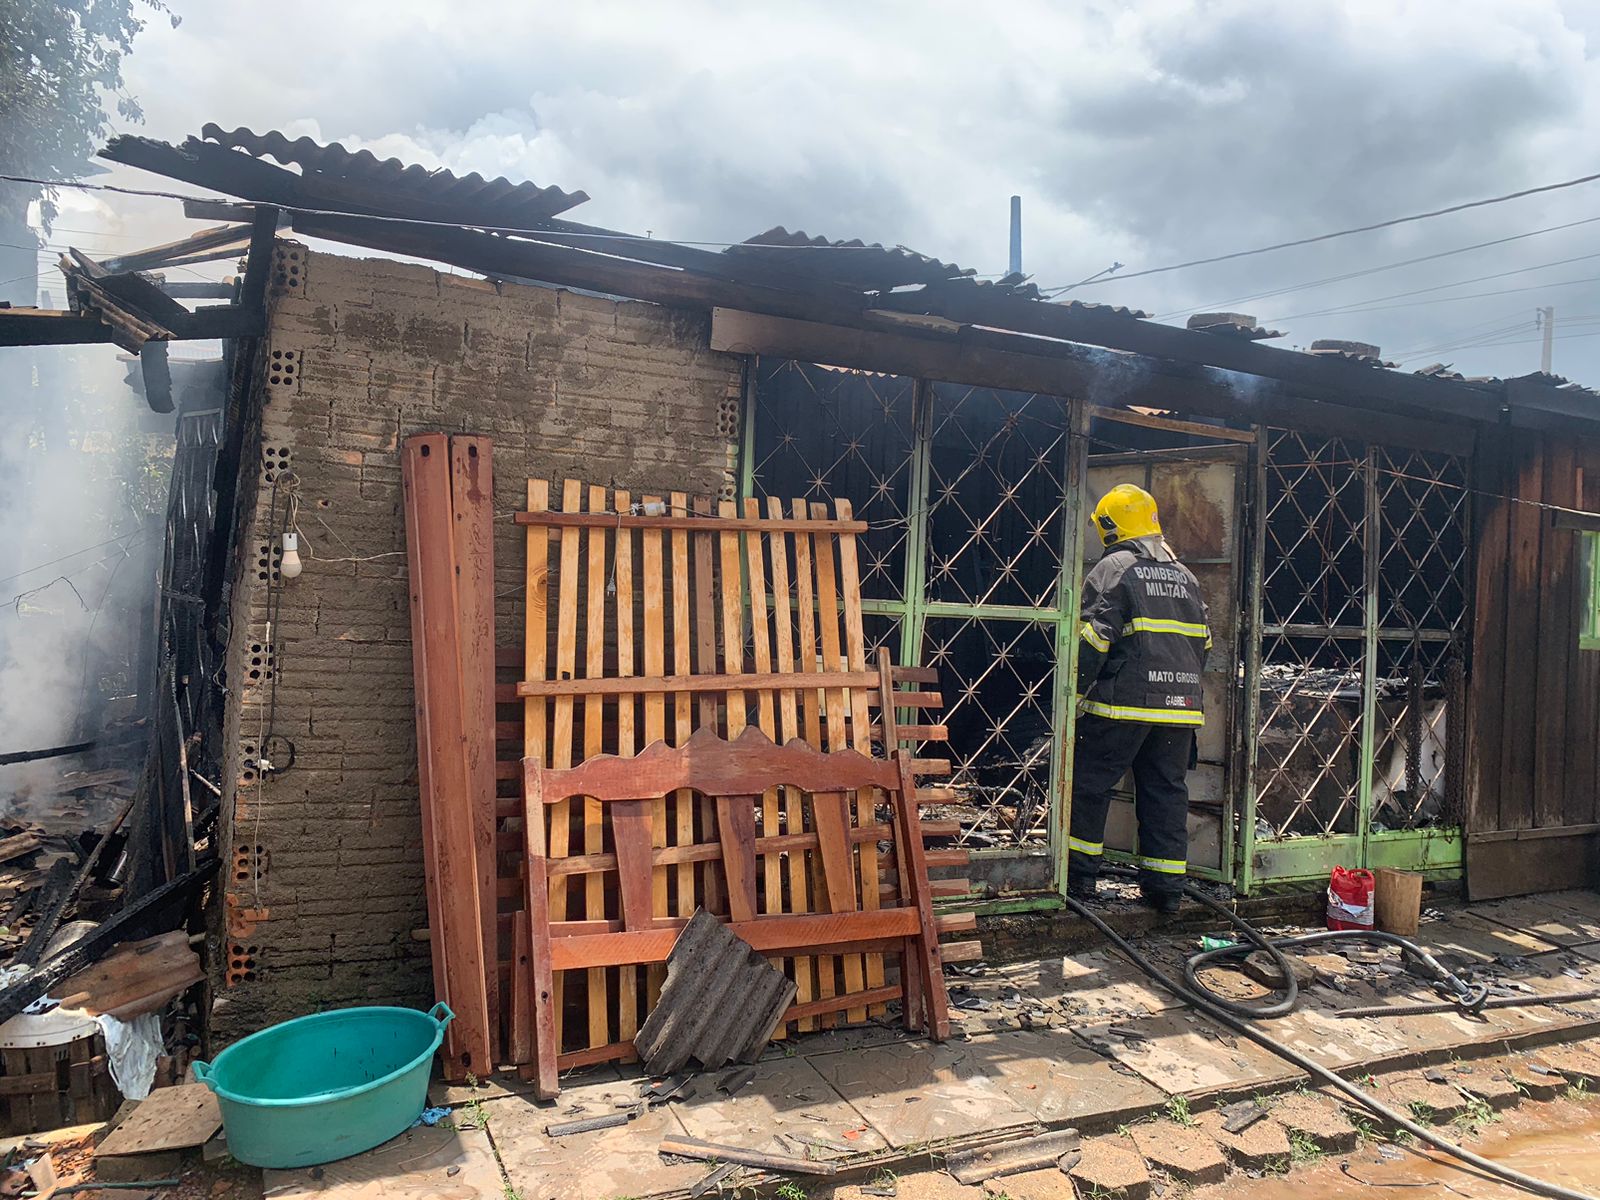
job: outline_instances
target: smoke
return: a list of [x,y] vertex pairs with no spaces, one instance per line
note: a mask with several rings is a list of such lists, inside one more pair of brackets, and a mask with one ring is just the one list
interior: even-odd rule
[[1086,359],[1096,368],[1086,398],[1089,403],[1110,407],[1118,405],[1149,377],[1149,368],[1139,357],[1088,346]]
[[0,818],[34,820],[48,827],[53,816],[75,831],[106,816],[72,795],[65,773],[120,764],[138,767],[140,710],[149,699],[157,574],[162,556],[166,482],[172,442],[169,417],[156,421],[126,383],[128,362],[109,346],[0,349],[0,391],[8,417],[0,432],[0,753],[29,751],[101,738],[131,743],[118,750],[0,767]]

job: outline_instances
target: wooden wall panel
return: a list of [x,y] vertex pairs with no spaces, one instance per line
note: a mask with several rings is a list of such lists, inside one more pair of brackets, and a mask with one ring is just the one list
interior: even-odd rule
[[1469,716],[1470,757],[1466,865],[1468,895],[1483,898],[1559,888],[1600,885],[1600,655],[1578,649],[1579,595],[1576,534],[1555,527],[1551,506],[1600,511],[1600,442],[1519,431],[1486,440],[1477,458],[1474,643]]

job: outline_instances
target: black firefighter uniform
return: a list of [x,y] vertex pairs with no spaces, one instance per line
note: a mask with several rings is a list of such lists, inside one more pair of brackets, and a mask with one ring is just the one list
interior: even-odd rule
[[1135,783],[1140,882],[1146,893],[1169,894],[1180,891],[1186,870],[1188,796],[1185,775],[1195,762],[1196,729],[1203,724],[1201,676],[1211,641],[1207,612],[1197,579],[1157,534],[1112,544],[1085,577],[1078,680],[1080,701],[1073,772],[1073,798],[1069,844],[1069,882],[1090,887],[1098,874],[1108,811],[1114,786],[1131,769]]

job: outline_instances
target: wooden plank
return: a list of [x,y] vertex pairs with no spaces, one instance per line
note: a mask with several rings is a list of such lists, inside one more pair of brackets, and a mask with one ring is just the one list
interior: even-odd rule
[[193,1083],[155,1089],[96,1146],[92,1155],[96,1159],[192,1149],[204,1145],[221,1127],[221,1114],[215,1094],[205,1084]]
[[[848,532],[837,537],[840,578],[840,597],[845,638],[846,668],[851,673],[866,671],[868,664],[861,603],[860,575],[856,537]],[[878,686],[850,686],[848,693],[851,721],[851,746],[859,752],[871,754],[871,721],[869,713],[869,697],[877,694]],[[861,908],[870,910],[878,907],[879,902],[876,884],[879,868],[877,843],[859,844],[857,859]],[[855,793],[855,826],[875,824],[879,792],[867,789]],[[884,964],[881,955],[867,955],[864,961],[867,989],[881,988],[885,983]],[[836,499],[835,513],[840,522],[853,519],[853,508],[849,499]],[[869,1016],[881,1016],[883,1009],[870,1009]]]
[[[575,529],[560,530],[555,677],[570,678],[576,675],[579,574],[582,531]],[[559,768],[571,765],[574,753],[574,703],[571,697],[558,697],[554,700],[549,765]],[[563,858],[570,849],[571,803],[564,800],[549,813],[548,857]],[[560,920],[569,917],[571,898],[567,878],[550,878],[550,918]],[[555,994],[551,1007],[557,1049],[562,1041],[566,981],[557,977],[553,982]],[[563,484],[562,506],[564,511],[578,511],[582,505],[583,491],[581,481],[568,479]],[[535,937],[535,956],[539,952]]]
[[940,949],[941,961],[946,964],[982,961],[985,956],[982,942],[975,940],[959,942],[942,943]]
[[[917,913],[908,909],[887,908],[874,911],[833,914],[789,914],[729,924],[729,929],[763,955],[776,955],[788,951],[915,936],[919,926]],[[559,971],[666,960],[679,931],[675,928],[632,932],[606,932],[589,935],[557,936],[551,939],[552,966]]]
[[561,1038],[560,993],[552,967],[551,899],[553,882],[547,874],[546,810],[533,779],[540,764],[531,758],[524,760],[524,809],[523,820],[526,842],[524,861],[525,904],[529,930],[532,999],[534,1064],[532,1075],[537,1097],[548,1101],[559,1093],[558,1062]]
[[735,923],[752,921],[757,917],[758,896],[755,849],[756,843],[754,808],[756,797],[748,795],[720,795],[716,797],[721,855],[730,919]]
[[1098,405],[1086,405],[1085,410],[1090,417],[1126,425],[1157,429],[1210,438],[1220,441],[1254,443],[1257,439],[1253,430],[1241,430],[1188,421],[1141,412]]
[[[612,574],[615,585],[615,611],[618,677],[624,682],[636,674],[634,617],[633,530],[620,528],[612,531]],[[654,874],[649,857],[656,823],[654,810],[665,804],[663,799],[645,807],[640,814],[644,826],[638,834],[631,833],[644,856],[636,880],[625,866],[618,874],[623,901],[642,910],[641,919],[647,920],[654,914]],[[639,1029],[637,971],[630,966],[621,969],[616,980],[619,1040],[630,1042]],[[637,694],[631,692],[619,696],[616,715],[618,756],[630,756],[636,749]],[[631,512],[631,493],[620,489],[614,491],[613,508],[619,514]],[[613,839],[621,859],[623,832],[616,823],[621,813],[613,812]]]
[[494,673],[495,654],[492,442],[485,437],[459,435],[449,438],[451,468],[450,481],[455,537],[453,545],[460,631],[464,727],[484,961],[487,969],[485,988],[492,1063],[499,1064],[501,1019],[497,964],[498,955],[495,816]]
[[1473,535],[1471,542],[1475,571],[1473,593],[1473,667],[1468,684],[1470,717],[1468,755],[1467,833],[1500,829],[1500,785],[1503,744],[1499,709],[1504,691],[1506,607],[1509,561],[1510,502],[1504,497],[1509,484],[1509,438],[1486,438],[1476,459],[1477,494],[1473,499]]
[[533,979],[529,918],[526,909],[520,909],[512,914],[512,957],[509,996],[509,1062],[519,1065],[532,1062],[534,1058],[532,993]]
[[864,687],[877,676],[869,672],[837,672],[787,673],[757,670],[753,672],[700,674],[648,675],[629,679],[607,678],[560,680],[525,680],[515,684],[515,695],[522,697],[545,697],[568,696],[587,698],[598,696],[725,693],[734,690],[798,691],[826,686]]
[[[823,811],[818,823],[824,876],[828,891],[831,912],[849,911],[865,905],[857,883],[857,857],[850,848],[847,831],[852,823],[848,796],[843,793],[813,795],[813,809]],[[823,671],[847,669],[840,636],[840,597],[835,550],[830,538],[814,538],[814,561],[817,583],[817,609]],[[835,687],[823,691],[828,749],[834,752],[849,748],[848,701],[845,689]],[[860,993],[865,987],[865,967],[861,956],[851,955],[842,961],[846,992]],[[825,519],[829,510],[821,502],[810,504],[812,519]],[[852,1022],[862,1022],[868,1017],[865,1008],[849,1010],[848,1019]]]
[[[1574,612],[1576,597],[1576,548],[1573,532],[1555,528],[1549,520],[1540,521],[1538,605],[1537,611],[1538,707],[1534,731],[1534,828],[1567,824],[1567,799],[1566,742],[1571,735],[1592,739],[1596,732],[1592,726],[1580,733],[1567,725],[1573,698],[1569,692],[1570,666],[1578,656],[1577,627]],[[1568,507],[1576,506],[1576,470],[1575,446],[1572,439],[1545,438],[1542,501]]]
[[[724,672],[735,676],[743,672],[743,573],[741,559],[741,536],[736,532],[724,532],[719,535],[720,564],[719,587]],[[746,727],[749,718],[743,689],[731,688],[726,692],[726,738],[731,741]],[[733,516],[736,506],[730,501],[721,501],[719,505],[719,514],[726,519]]]
[[[792,535],[795,556],[794,579],[797,622],[796,634],[800,672],[811,674],[818,670],[816,603],[813,538],[808,532],[795,531]],[[819,911],[826,905],[828,892],[823,869],[822,839],[825,831],[836,855],[840,822],[837,817],[829,824],[826,812],[819,823],[816,797],[810,798],[811,827],[819,834],[819,849],[809,855],[805,868],[810,911]],[[809,745],[820,748],[825,744],[818,690],[807,688],[801,695],[802,735]],[[826,999],[837,994],[837,964],[821,956],[812,960],[811,967],[816,976],[816,999]],[[791,500],[791,511],[795,521],[805,519],[808,511],[805,501],[799,498]],[[781,505],[769,505],[769,512],[782,512]]]
[[[769,533],[769,560],[771,565],[774,647],[777,671],[783,674],[792,674],[796,671],[793,603],[790,586],[788,536],[782,530]],[[806,852],[787,855],[788,912],[804,912],[810,909]],[[779,740],[784,742],[803,737],[798,699],[795,691],[786,689],[778,693]],[[790,971],[797,988],[797,1002],[803,1005],[814,999],[816,984],[816,962],[807,957],[791,959]],[[784,787],[783,792],[783,821],[790,833],[805,829],[805,797],[798,789]],[[767,503],[769,516],[780,520],[783,513],[782,500],[772,496]],[[798,1028],[803,1032],[815,1029],[815,1020],[808,1016],[798,1019]]]
[[[715,567],[717,545],[708,527],[691,533],[694,562],[693,600],[691,606],[695,623],[695,666],[698,673],[718,673],[716,626],[718,595]],[[708,911],[719,913],[724,911],[721,899],[721,885],[716,869],[706,868],[700,874],[699,898]],[[717,729],[718,725],[718,705],[715,696],[703,692],[698,699],[697,727]],[[714,802],[705,796],[689,802],[698,808],[698,827],[709,835],[715,826]],[[692,503],[693,512],[706,519],[711,516],[710,498],[696,497]]]
[[457,1015],[448,1030],[442,1059],[446,1077],[454,1080],[493,1068],[486,995],[487,978],[475,859],[475,833],[470,805],[471,786],[467,762],[459,616],[454,562],[449,449],[445,435],[431,434],[408,438],[402,450],[402,470],[413,631],[419,774],[426,821],[431,824],[428,882],[437,893],[434,948],[443,958],[444,998]]
[[904,684],[931,685],[936,685],[940,683],[940,676],[937,668],[931,667],[909,666],[894,666],[893,671],[893,679],[897,686]]
[[[745,538],[748,573],[752,658],[757,673],[771,674],[773,665],[771,625],[767,608],[768,582],[765,548],[759,526],[761,518],[760,501],[749,497],[744,506],[746,514],[759,528]],[[764,912],[782,911],[782,864],[776,856],[768,855],[761,858],[762,878],[765,901]],[[757,722],[762,731],[775,740],[780,739],[773,691],[764,687],[757,692]],[[777,787],[763,792],[761,800],[761,832],[768,837],[776,836],[780,830],[779,796]]]
[[[652,864],[650,841],[650,801],[618,801],[610,806],[620,906],[624,928],[630,931],[649,928],[653,920],[651,888]],[[591,913],[589,919],[605,919],[603,909],[597,914]],[[632,978],[631,968],[624,968]]]
[[[1566,774],[1568,788],[1565,815],[1570,824],[1600,822],[1600,738],[1573,736],[1567,742]],[[1593,730],[1600,726],[1600,653],[1585,650],[1574,656],[1569,687],[1572,705],[1568,723],[1573,730]],[[1579,441],[1577,451],[1577,485],[1574,490],[1576,507],[1592,510],[1600,505],[1600,443]],[[1582,581],[1574,580],[1573,587],[1575,599],[1582,594]],[[1575,605],[1575,623],[1579,618]]]
[[[652,516],[630,515],[626,514],[599,516],[594,513],[548,512],[519,512],[514,517],[518,525],[536,524],[557,528],[583,528],[620,529],[640,528],[697,530],[720,534],[728,532],[769,532],[774,527],[764,518],[749,519],[739,517],[736,511],[721,511],[714,517],[709,514]],[[782,522],[779,527],[786,530],[819,533],[864,533],[870,528],[866,522],[797,518],[791,522]],[[732,509],[732,501],[723,501],[719,507]]]
[[[586,593],[584,675],[590,679],[605,676],[607,573],[607,543],[610,530],[606,524],[585,525]],[[585,988],[588,1014],[588,1045],[592,1047],[611,1043],[608,1014],[606,973],[601,968],[589,971]],[[583,697],[583,758],[589,761],[604,752],[603,727],[603,699],[597,695]],[[583,844],[585,853],[600,853],[604,848],[603,807],[596,799],[583,800]],[[605,917],[604,880],[598,875],[585,876],[584,913],[590,919]],[[591,484],[587,491],[589,515],[603,514],[610,519],[606,488]]]
[[[1506,607],[1508,618],[1505,632],[1506,654],[1501,726],[1503,735],[1500,828],[1524,828],[1535,824],[1534,782],[1536,730],[1542,681],[1539,675],[1537,616],[1541,578],[1538,567],[1542,513],[1534,504],[1513,504],[1510,516],[1509,567]],[[1512,432],[1515,495],[1536,502],[1542,501],[1544,469],[1541,436],[1524,431]]]
[[[690,539],[687,531],[679,529],[671,533],[672,573],[672,631],[674,672],[685,677],[692,669],[690,595]],[[694,842],[694,797],[689,792],[678,792],[671,799],[675,845],[686,846]],[[697,903],[694,866],[686,861],[676,872],[674,913],[682,918],[692,916]],[[692,733],[693,713],[690,696],[685,692],[674,696],[673,711],[674,745],[685,744]],[[674,512],[688,511],[687,494],[676,492],[670,494],[670,503]],[[663,966],[657,973],[664,980],[666,970]]]
[[[663,535],[661,530],[647,529],[641,532],[643,635],[643,671],[646,676],[662,676],[666,669],[666,583]],[[644,741],[647,745],[666,739],[666,702],[663,693],[646,693],[643,698],[644,720]],[[669,873],[665,867],[656,867],[652,873],[652,912],[658,916],[673,911],[670,904]],[[671,801],[664,799],[652,805],[652,848],[658,850],[668,846],[668,812]],[[653,1006],[665,977],[664,969],[657,967],[647,973],[647,1006]],[[660,503],[660,497],[646,494],[642,502],[647,505]]]
[[[677,864],[720,860],[722,851],[719,842],[678,845],[650,850],[650,863],[657,867],[665,867]],[[814,832],[755,837],[755,848],[758,855],[788,855],[816,849],[818,841]],[[578,874],[613,871],[618,869],[617,855],[610,853],[595,855],[571,855],[550,864],[547,869],[552,874]],[[888,824],[876,824],[852,830],[850,836],[855,843],[888,839],[895,833]],[[516,838],[517,834],[505,834],[505,839]]]

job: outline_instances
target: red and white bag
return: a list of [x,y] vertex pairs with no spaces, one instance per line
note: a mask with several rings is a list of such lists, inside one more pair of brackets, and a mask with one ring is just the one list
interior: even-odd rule
[[1335,867],[1331,873],[1327,896],[1326,919],[1329,930],[1371,930],[1374,926],[1374,903],[1375,881],[1373,874],[1365,869],[1348,870],[1342,867]]

